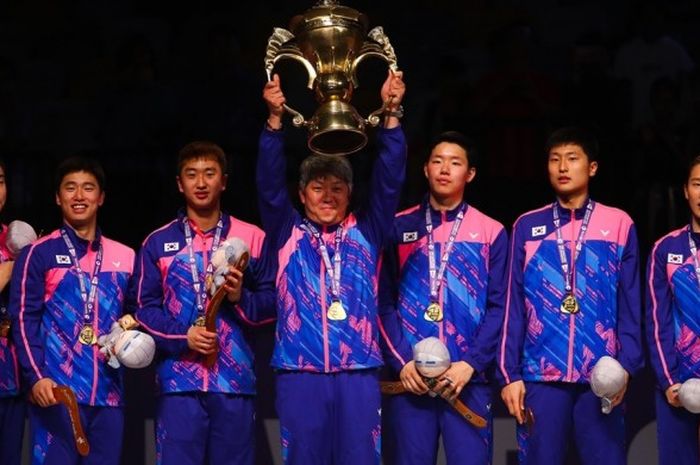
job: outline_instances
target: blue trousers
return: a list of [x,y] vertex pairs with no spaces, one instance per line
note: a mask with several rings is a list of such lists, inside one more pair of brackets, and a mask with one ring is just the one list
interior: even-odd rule
[[20,465],[21,461],[21,453],[26,411],[26,404],[21,396],[0,397],[0,464],[5,465]]
[[59,405],[43,408],[36,405],[30,405],[30,425],[32,432],[32,465],[119,465],[122,446],[123,432],[123,409],[116,407],[94,407],[79,405],[79,410],[83,429],[87,437],[90,447],[90,454],[86,457],[81,457],[77,452],[67,411],[64,406]]
[[276,379],[277,396],[276,405],[280,421],[283,460],[286,465],[378,465],[380,461],[381,437],[381,409],[377,370],[358,370],[330,374],[282,371],[278,372]]
[[682,407],[676,408],[668,404],[665,394],[657,389],[656,394],[656,410],[659,465],[698,465],[700,461],[698,433],[700,424],[700,415],[691,413]]
[[161,395],[158,400],[156,416],[156,441],[157,463],[161,465],[202,465],[206,463],[213,465],[253,465],[255,448],[254,413],[254,397],[220,393],[189,392],[183,393]]
[[538,383],[526,382],[526,394],[525,405],[533,411],[534,423],[530,429],[525,425],[517,425],[520,465],[558,465],[564,463],[569,443],[575,443],[580,460],[583,465],[626,465],[624,413],[624,402],[606,415],[601,412],[600,400],[591,390],[588,384],[558,383]]
[[492,395],[490,385],[470,384],[460,393],[460,400],[477,413],[487,419],[488,425],[483,429],[476,428],[465,420],[443,398],[426,395],[418,396],[411,394],[388,396],[383,398],[385,462],[394,465],[427,465],[436,463],[440,437],[441,435],[448,465],[489,465],[492,461],[492,418],[490,407]]

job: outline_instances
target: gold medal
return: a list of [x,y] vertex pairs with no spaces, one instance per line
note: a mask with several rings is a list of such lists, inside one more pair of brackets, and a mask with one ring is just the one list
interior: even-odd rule
[[79,342],[85,345],[91,345],[96,344],[97,338],[95,333],[91,325],[87,324],[84,325],[79,334]]
[[424,319],[428,321],[437,322],[442,321],[443,317],[443,312],[441,307],[439,303],[433,301],[426,309],[424,315]]
[[195,321],[193,325],[193,326],[204,327],[205,327],[206,323],[205,317],[203,316],[199,316]]
[[0,338],[8,338],[10,332],[11,324],[9,319],[5,319],[1,321],[0,322]]
[[578,302],[573,293],[568,293],[564,298],[561,303],[560,308],[560,312],[568,314],[574,314],[579,312],[579,306]]
[[346,312],[341,302],[339,301],[334,301],[329,307],[327,313],[327,317],[331,320],[337,321],[344,320],[347,318]]

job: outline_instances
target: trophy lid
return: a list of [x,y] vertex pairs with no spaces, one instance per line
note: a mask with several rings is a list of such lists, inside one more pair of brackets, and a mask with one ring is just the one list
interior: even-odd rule
[[321,27],[337,26],[361,28],[363,36],[365,34],[368,26],[368,19],[366,15],[350,7],[338,4],[336,0],[321,0],[315,5],[303,14],[297,15],[291,19],[289,29],[296,35],[305,30],[313,29]]

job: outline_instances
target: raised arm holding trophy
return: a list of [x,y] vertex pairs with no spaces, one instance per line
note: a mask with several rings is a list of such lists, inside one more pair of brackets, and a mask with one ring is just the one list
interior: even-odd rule
[[367,144],[366,125],[377,126],[382,122],[382,114],[389,112],[401,118],[402,108],[390,101],[385,101],[382,107],[364,119],[350,103],[354,91],[359,85],[356,73],[358,65],[368,57],[376,57],[386,61],[392,73],[398,72],[397,59],[388,38],[379,26],[367,32],[368,22],[366,15],[348,7],[340,5],[335,1],[320,1],[302,15],[297,15],[291,20],[289,30],[275,27],[268,41],[265,63],[265,68],[269,82],[273,80],[273,70],[277,60],[290,59],[300,62],[308,72],[308,88],[312,89],[320,105],[312,117],[308,120],[284,101],[283,108],[293,116],[293,124],[298,127],[302,126],[308,129],[308,148],[315,153],[330,155],[341,155],[353,153],[363,148]]
[[[291,22],[295,37],[290,37],[274,51],[269,50],[265,61],[271,80],[264,86],[263,97],[269,111],[267,122],[261,133],[256,173],[261,217],[269,244],[276,277],[278,322],[272,364],[276,371],[276,406],[280,421],[283,455],[286,465],[325,465],[380,464],[381,410],[378,374],[382,359],[378,344],[376,279],[382,245],[398,204],[405,175],[406,141],[397,115],[405,90],[401,71],[391,71],[381,90],[383,126],[376,129],[379,153],[374,162],[367,203],[350,212],[349,206],[353,183],[352,169],[347,157],[339,156],[356,151],[365,144],[364,128],[348,103],[352,90],[353,70],[364,47],[359,41],[364,37],[364,15],[331,2],[323,2]],[[301,58],[317,55],[320,59],[308,68],[311,75],[319,70],[311,84],[323,103],[309,125],[309,146],[314,153],[301,162],[298,191],[303,210],[297,212],[287,189],[282,116],[288,111],[302,121],[286,104],[279,77],[270,70],[280,49]]]

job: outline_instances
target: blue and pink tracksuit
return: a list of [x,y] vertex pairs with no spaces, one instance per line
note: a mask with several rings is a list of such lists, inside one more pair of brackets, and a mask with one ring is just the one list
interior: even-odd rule
[[[377,368],[383,364],[378,338],[377,288],[381,248],[397,207],[405,174],[406,144],[402,128],[378,129],[379,154],[374,164],[367,206],[349,214],[339,225],[325,226],[315,224],[329,250],[331,260],[337,252],[341,254],[340,295],[347,317],[341,320],[329,320],[327,313],[331,300],[331,283],[316,239],[302,228],[304,218],[293,206],[285,183],[286,165],[282,131],[262,130],[257,167],[257,181],[261,215],[271,249],[273,266],[276,271],[278,321],[276,331],[276,342],[271,363],[277,371],[277,410],[280,419],[283,454],[286,464],[322,465],[378,464],[380,459],[380,420],[381,410]],[[338,251],[334,243],[337,227],[342,227],[342,240]]]
[[[498,375],[503,386],[522,379],[526,387],[525,403],[534,413],[534,427],[517,426],[521,464],[563,464],[569,438],[574,438],[583,464],[625,464],[625,448],[623,409],[618,406],[609,415],[601,414],[600,403],[588,386],[591,369],[600,357],[608,355],[616,359],[632,377],[643,365],[637,238],[633,223],[628,214],[596,202],[573,273],[573,289],[580,308],[579,313],[567,314],[559,310],[565,294],[565,285],[551,205],[524,214],[515,222],[512,233],[507,296],[503,329],[497,357]],[[568,264],[584,218],[585,208],[566,210],[556,202]]]
[[[8,337],[0,337],[0,463],[10,465],[20,465],[26,406],[21,394],[22,388],[20,378],[20,370],[15,347],[10,334]],[[0,225],[0,264],[13,259],[6,246],[6,242],[8,229],[6,225]],[[0,290],[0,321],[10,318],[8,307],[9,295],[9,285]]]
[[[700,424],[700,416],[684,409],[671,406],[667,401],[665,391],[672,385],[683,382],[691,378],[700,378],[700,288],[688,237],[689,231],[688,226],[671,232],[657,241],[652,249],[647,266],[646,312],[646,327],[651,364],[657,379],[656,408],[659,460],[660,465],[672,465],[697,464],[700,460],[698,450],[698,428]],[[692,231],[691,236],[696,248],[700,245],[700,234]]]
[[212,368],[205,367],[203,355],[187,348],[187,333],[197,318],[196,297],[183,220],[189,221],[192,232],[192,244],[200,283],[204,283],[216,230],[202,231],[191,221],[186,219],[183,209],[177,219],[150,234],[144,242],[138,256],[130,294],[130,304],[136,307],[136,319],[155,339],[159,354],[156,368],[157,386],[160,394],[156,422],[157,460],[159,464],[201,464],[207,455],[211,464],[252,464],[254,459],[254,421],[253,398],[255,394],[254,355],[249,343],[250,336],[243,327],[271,322],[274,315],[274,283],[271,269],[261,262],[264,234],[259,228],[223,213],[221,242],[228,238],[239,237],[249,246],[251,258],[245,271],[241,299],[234,306],[225,299],[217,317],[218,357]]
[[[76,395],[84,428],[92,451],[81,463],[119,464],[123,429],[123,395],[121,370],[108,366],[97,345],[86,346],[80,343],[78,337],[84,323],[84,302],[81,296],[80,278],[59,229],[23,249],[14,266],[11,284],[10,313],[12,317],[13,337],[23,374],[29,388],[42,378],[51,378],[56,384],[69,386]],[[92,320],[93,331],[98,335],[109,333],[112,324],[123,314],[123,305],[134,262],[134,251],[126,246],[105,237],[98,230],[95,240],[91,243],[79,237],[67,224],[63,228],[74,245],[83,275],[82,280],[89,281],[101,243],[103,250],[103,259],[98,278],[97,298]],[[70,425],[64,406],[58,405],[46,408],[30,406],[34,464],[78,463],[79,457],[75,448]]]
[[442,434],[448,464],[487,464],[491,462],[492,416],[490,412],[491,392],[487,375],[493,364],[502,321],[505,298],[508,242],[504,227],[472,206],[467,206],[448,259],[438,296],[444,315],[441,321],[429,321],[423,316],[430,302],[430,288],[426,209],[430,209],[435,247],[435,261],[438,266],[461,205],[452,210],[440,212],[432,208],[426,198],[421,204],[400,213],[395,218],[393,231],[385,252],[380,285],[380,307],[385,359],[396,379],[404,365],[413,359],[412,347],[425,337],[438,337],[448,347],[452,362],[465,361],[475,369],[474,375],[460,395],[460,399],[477,413],[488,419],[489,426],[482,430],[476,429],[459,416],[443,399],[407,394],[384,398],[384,415],[389,429],[385,435],[388,462],[402,465],[435,463],[437,459],[438,441]]

